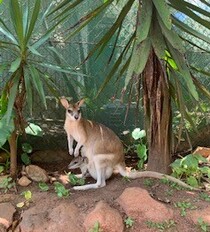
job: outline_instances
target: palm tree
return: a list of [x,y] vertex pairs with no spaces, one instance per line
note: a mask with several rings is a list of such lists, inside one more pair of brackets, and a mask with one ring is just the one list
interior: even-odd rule
[[[45,85],[58,99],[59,95],[52,80],[50,70],[70,74],[76,74],[77,72],[60,60],[62,56],[57,52],[55,48],[53,50],[50,42],[53,31],[56,29],[57,23],[51,24],[50,28],[46,23],[46,16],[53,5],[52,3],[44,8],[41,0],[37,0],[33,2],[29,1],[22,1],[11,0],[3,2],[8,8],[7,23],[5,18],[1,17],[0,20],[0,47],[2,57],[0,61],[0,73],[1,77],[6,77],[6,82],[0,95],[0,149],[8,139],[9,143],[10,149],[10,175],[15,176],[17,169],[17,141],[18,135],[25,133],[25,127],[28,126],[23,113],[26,103],[27,103],[30,112],[32,112],[34,95],[38,95],[40,98],[42,103],[46,108]],[[55,63],[48,61],[48,56],[42,54],[44,48],[53,51],[56,56]],[[45,30],[43,34],[43,24],[45,21]]]
[[[170,172],[171,154],[172,120],[172,98],[181,113],[182,122],[186,119],[192,123],[186,103],[183,96],[187,94],[194,104],[199,104],[199,92],[209,97],[210,95],[207,89],[192,75],[192,71],[185,56],[185,48],[184,44],[190,44],[201,49],[200,45],[188,40],[183,35],[182,31],[210,44],[210,39],[203,34],[197,31],[177,18],[175,12],[180,12],[206,28],[210,29],[209,21],[205,18],[210,18],[210,13],[201,6],[210,7],[210,4],[205,0],[197,0],[202,6],[193,5],[191,0],[123,0],[104,0],[94,9],[83,15],[75,25],[71,26],[71,33],[66,35],[69,38],[79,31],[94,19],[105,12],[113,4],[121,4],[122,7],[115,21],[105,33],[86,58],[87,59],[97,52],[97,56],[101,55],[111,39],[115,38],[116,45],[120,37],[122,30],[122,26],[126,17],[133,8],[137,8],[136,13],[135,29],[127,43],[113,66],[112,70],[108,74],[99,92],[103,89],[117,71],[120,75],[126,74],[124,90],[125,92],[137,77],[141,82],[143,87],[143,101],[145,116],[145,123],[147,134],[149,151],[148,168],[150,170],[166,173]],[[54,15],[54,20],[57,20],[61,23],[66,21],[70,15],[73,9],[79,7],[85,1],[79,0],[72,1],[64,0],[49,14]],[[201,71],[194,66],[194,73]]]

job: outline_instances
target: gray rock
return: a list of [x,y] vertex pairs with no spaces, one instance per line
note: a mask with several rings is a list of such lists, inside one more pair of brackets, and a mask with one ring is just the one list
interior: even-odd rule
[[46,171],[38,166],[36,165],[29,165],[25,168],[26,174],[31,180],[32,180],[36,182],[48,182],[49,180],[49,178]]

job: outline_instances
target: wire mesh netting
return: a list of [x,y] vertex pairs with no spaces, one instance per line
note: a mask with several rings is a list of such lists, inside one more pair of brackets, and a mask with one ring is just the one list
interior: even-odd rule
[[[74,25],[86,14],[101,4],[103,0],[86,0],[72,11],[71,17],[67,20],[54,31],[44,47],[39,52],[45,59],[47,63],[57,64],[72,69],[72,73],[58,72],[54,66],[54,72],[50,73],[58,90],[60,96],[65,96],[70,97],[76,100],[85,96],[87,105],[84,109],[85,116],[91,119],[101,122],[114,130],[118,134],[127,129],[133,129],[137,126],[143,127],[143,111],[141,105],[136,113],[136,106],[135,95],[132,99],[129,111],[127,112],[127,106],[126,102],[122,103],[121,98],[121,91],[124,85],[124,75],[119,79],[113,78],[101,94],[96,99],[95,97],[106,76],[112,68],[114,62],[119,56],[133,32],[136,21],[136,12],[137,8],[134,4],[133,10],[129,14],[122,25],[121,34],[116,43],[115,38],[110,41],[99,57],[97,53],[84,62],[85,59],[106,32],[109,27],[114,23],[120,11],[124,5],[125,1],[115,1],[102,15],[98,16],[78,33],[65,41],[65,35],[72,30]],[[35,98],[35,102],[32,116],[26,112],[27,117],[31,120],[36,120],[43,121],[50,120],[54,122],[59,121],[64,119],[64,113],[57,99],[46,89],[46,97],[48,105],[47,111],[41,104],[39,98]],[[208,66],[210,59],[209,54],[203,51],[197,49],[196,44],[202,42],[183,32],[182,36],[191,43],[186,43],[186,55],[191,65],[210,71]],[[174,15],[187,24],[193,25],[194,29],[208,36],[210,35],[209,30],[203,28],[183,14],[179,12],[173,12]],[[45,30],[51,26],[52,21],[48,20],[43,20],[40,16],[39,23],[41,26],[33,38],[35,42]],[[3,1],[0,11],[0,15],[4,20],[5,24],[11,26],[8,16],[8,5],[7,1]],[[45,9],[51,4],[57,5],[60,1],[51,1],[47,0],[42,2],[42,8]],[[209,89],[209,80],[202,75],[197,77]],[[12,54],[7,54],[2,51],[0,57],[0,61],[6,58],[12,60]],[[0,85],[0,92],[5,82],[7,76],[2,75]],[[204,7],[200,1],[193,0],[189,1],[194,4],[200,4]],[[1,39],[7,39],[4,35],[0,34]],[[46,68],[43,62],[43,73]],[[208,44],[203,44],[208,50]],[[191,101],[186,97],[186,101]],[[113,48],[116,48],[113,54]]]
[[[82,97],[86,97],[86,106],[84,110],[86,117],[99,121],[110,127],[119,134],[124,130],[128,128],[134,128],[137,124],[136,120],[133,116],[135,113],[135,102],[131,104],[129,112],[127,113],[127,107],[126,103],[122,103],[119,98],[121,95],[121,90],[124,84],[124,77],[122,76],[120,80],[113,79],[96,99],[95,97],[108,72],[110,71],[112,64],[117,58],[124,47],[131,34],[134,29],[135,19],[135,9],[129,14],[121,31],[122,33],[116,45],[114,37],[100,56],[96,54],[91,57],[85,63],[84,61],[89,53],[105,33],[107,29],[113,24],[120,10],[124,4],[113,4],[101,15],[97,17],[79,33],[68,40],[64,40],[65,35],[81,17],[97,7],[103,1],[99,0],[94,1],[88,0],[72,11],[72,16],[62,26],[58,26],[52,35],[49,41],[47,41],[46,46],[39,51],[41,55],[45,57],[46,63],[58,64],[62,66],[67,66],[73,70],[72,74],[68,74],[59,72],[50,72],[60,96],[65,96],[77,100]],[[48,108],[47,111],[42,105],[38,96],[35,100],[32,117],[26,112],[30,120],[42,121],[51,120],[55,122],[64,119],[64,110],[60,110],[60,105],[57,99],[46,88]],[[40,16],[39,24],[42,24],[33,39],[35,41],[39,38],[40,34],[44,32],[45,29],[50,27],[52,22],[45,20],[43,23]],[[5,0],[1,12],[1,17],[8,15],[8,5]],[[51,1],[43,1],[42,4],[43,9],[46,9]],[[0,86],[2,88],[7,76],[4,76]],[[11,26],[11,23],[6,19],[5,23]],[[56,6],[60,1],[53,1]],[[113,56],[113,48],[115,52]],[[4,54],[1,56],[5,58]],[[143,121],[141,123],[143,127]]]

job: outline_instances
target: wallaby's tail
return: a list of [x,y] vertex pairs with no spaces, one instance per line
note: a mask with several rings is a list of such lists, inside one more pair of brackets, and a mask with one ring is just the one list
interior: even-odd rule
[[127,172],[126,167],[120,165],[118,168],[119,172],[122,176],[126,176],[131,179],[143,178],[144,177],[160,179],[168,179],[168,180],[178,184],[179,185],[183,187],[198,191],[201,189],[193,187],[174,177],[164,174],[156,172],[150,171],[141,171],[143,172],[137,171],[128,171]]

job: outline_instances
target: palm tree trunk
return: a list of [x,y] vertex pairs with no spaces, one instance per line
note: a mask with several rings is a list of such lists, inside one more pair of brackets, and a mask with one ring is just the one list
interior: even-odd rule
[[11,135],[10,140],[9,138],[10,154],[10,175],[13,177],[15,177],[17,172],[17,138],[16,129]]
[[164,70],[160,60],[156,56],[154,52],[152,51],[149,57],[143,76],[144,105],[145,115],[145,125],[147,133],[149,153],[147,168],[149,170],[161,172],[166,174],[170,173],[171,153],[171,115],[171,101],[169,91],[168,81],[168,77]]

